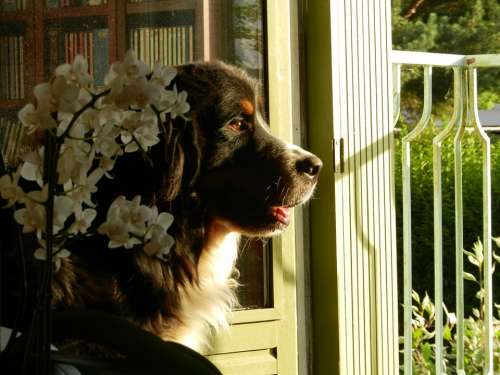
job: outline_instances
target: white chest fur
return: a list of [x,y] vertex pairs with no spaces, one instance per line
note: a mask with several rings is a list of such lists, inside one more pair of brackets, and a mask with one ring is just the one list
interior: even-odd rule
[[199,260],[198,267],[199,286],[188,286],[181,291],[181,325],[169,338],[199,351],[209,348],[210,335],[211,331],[228,328],[227,317],[237,300],[234,293],[237,283],[232,277],[238,252],[239,234],[232,232],[227,232],[220,227],[212,228],[209,238]]

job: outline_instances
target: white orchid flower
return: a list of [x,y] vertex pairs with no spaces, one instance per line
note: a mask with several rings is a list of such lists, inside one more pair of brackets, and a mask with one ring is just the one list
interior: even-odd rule
[[90,227],[98,212],[94,209],[90,208],[83,210],[81,205],[76,205],[74,210],[75,216],[75,221],[73,222],[68,230],[69,233],[74,234],[80,233],[85,234]]
[[116,138],[120,135],[121,129],[112,122],[111,121],[104,124],[102,128],[94,132],[94,145],[96,153],[103,155],[109,158],[113,158],[116,156],[123,154],[122,148],[120,146],[116,141]]
[[91,207],[95,206],[91,199],[92,194],[97,191],[97,184],[104,174],[104,171],[98,168],[94,170],[88,175],[84,173],[75,180],[75,184],[68,184],[68,195],[76,204],[80,204],[84,203]]
[[145,237],[146,243],[143,250],[150,256],[156,256],[163,259],[168,255],[175,242],[174,238],[166,232],[173,222],[173,217],[170,213],[164,212],[157,216],[157,210],[154,206],[154,214],[155,218],[153,224],[149,227]]
[[156,144],[160,141],[158,137],[159,129],[157,125],[155,116],[149,112],[137,113],[132,111],[132,114],[125,118],[122,124],[122,128],[124,129],[121,134],[121,140],[125,145],[125,152],[135,152],[140,148],[146,151],[152,146]]
[[129,142],[125,148],[125,152],[135,152],[140,148],[145,151],[149,151],[149,148],[157,144],[160,140],[158,136],[159,132],[159,129],[155,121],[153,120],[135,131],[134,134],[135,142],[130,143]]
[[145,78],[147,77],[140,77],[125,86],[121,92],[115,96],[114,101],[116,106],[125,109],[131,106],[136,106],[143,109],[149,105],[158,102],[162,88],[152,83]]
[[[94,102],[93,95],[88,89],[91,85],[87,61],[79,54],[71,64],[63,64],[56,69],[55,76],[50,82],[37,85],[34,90],[37,105],[27,104],[19,113],[19,117],[29,132],[39,129],[56,129],[56,136],[63,141],[59,155],[51,155],[57,158],[58,183],[66,194],[53,196],[54,202],[53,230],[59,242],[54,244],[54,259],[57,269],[62,258],[69,256],[69,252],[61,247],[66,236],[88,233],[98,213],[92,200],[92,194],[96,192],[99,180],[104,176],[112,178],[111,172],[118,156],[141,149],[145,151],[159,142],[159,131],[156,115],[152,110],[152,105],[162,112],[169,112],[171,120],[180,117],[184,119],[190,108],[185,91],[179,92],[174,84],[173,90],[166,90],[177,74],[176,69],[156,64],[150,77],[148,65],[138,59],[133,51],[128,51],[122,62],[114,63],[105,78],[105,85],[110,91]],[[97,232],[108,236],[110,248],[124,247],[131,248],[140,245],[147,254],[165,259],[174,243],[174,238],[166,232],[173,220],[172,214],[164,213],[158,214],[158,209],[141,204],[141,196],[136,196],[131,201],[119,196],[110,206],[104,223],[98,226]],[[13,213],[16,221],[23,226],[23,233],[35,232],[42,246],[34,252],[37,259],[47,259],[47,249],[43,240],[46,229],[46,206],[48,187],[43,185],[44,147],[28,154],[15,174],[0,177],[0,196],[10,205],[19,202],[25,205]],[[43,189],[26,193],[17,185],[20,177],[37,183]],[[82,113],[76,112],[83,107],[87,109]],[[161,119],[167,119],[163,113]]]
[[[114,63],[105,77],[104,82],[106,86],[112,91],[103,99],[103,104],[110,104],[114,103],[116,99],[122,92],[126,86],[140,78],[145,77],[149,70],[149,68],[147,64],[137,59],[133,50],[129,50],[125,55],[123,61]],[[123,102],[122,105],[126,105]]]
[[[69,257],[72,254],[66,249],[60,249],[56,247],[53,247],[52,254],[52,261],[54,262],[55,270],[59,270],[61,263],[61,259]],[[39,260],[46,260],[47,256],[46,241],[42,239],[39,239],[39,245],[42,246],[34,251],[34,257]]]
[[24,156],[24,162],[21,168],[20,173],[23,178],[29,181],[35,181],[41,188],[43,185],[43,175],[44,153],[44,148],[42,145],[38,150],[30,152]]
[[85,57],[81,55],[76,55],[72,64],[67,63],[59,66],[55,69],[55,75],[60,76],[64,76],[68,84],[74,85],[79,87],[86,88],[90,86],[92,79],[88,71],[88,65],[87,61]]
[[126,52],[126,53],[120,67],[121,71],[129,82],[135,80],[140,77],[144,77],[149,71],[149,67],[146,63],[142,61],[137,59],[135,52],[131,49]]
[[29,233],[36,232],[38,237],[45,229],[46,217],[46,213],[45,208],[42,204],[27,200],[24,208],[19,209],[14,212],[14,217],[17,223],[23,226],[22,233]]
[[43,88],[46,90],[46,95],[49,95],[50,105],[49,110],[52,112],[61,112],[74,113],[78,108],[78,100],[80,93],[80,89],[74,85],[68,84],[63,76],[56,76],[47,88]]
[[57,123],[54,119],[49,111],[47,106],[39,106],[37,109],[32,103],[28,103],[18,112],[18,117],[21,122],[27,129],[28,134],[34,133],[33,132],[38,129],[48,129],[57,127]]
[[131,248],[141,243],[140,239],[129,236],[129,226],[127,222],[124,218],[128,218],[129,214],[129,202],[122,196],[115,199],[108,210],[106,221],[98,227],[98,233],[105,235],[110,239],[108,246],[110,248],[115,248],[120,247]]
[[91,167],[95,156],[93,152],[91,152],[91,147],[88,143],[80,141],[74,141],[68,140],[63,146],[57,163],[58,183],[62,185],[72,180],[79,182],[80,177],[87,174]]
[[143,249],[145,253],[151,256],[156,256],[161,259],[165,259],[168,255],[172,247],[176,243],[173,237],[160,228],[155,227],[150,231],[151,235],[150,240],[145,244]]
[[151,82],[163,88],[168,87],[177,74],[177,70],[172,67],[162,66],[160,62],[156,63],[151,76]]
[[190,106],[187,100],[187,92],[185,91],[178,92],[176,85],[175,84],[173,90],[165,90],[162,97],[160,104],[162,108],[165,108],[164,111],[170,113],[170,118],[174,119],[179,116],[186,119],[184,115],[190,110]]
[[127,201],[122,204],[127,206],[126,207],[127,216],[125,216],[125,220],[129,227],[129,231],[139,236],[144,236],[146,229],[146,224],[151,218],[152,214],[152,210],[148,207],[140,204],[141,198],[139,195],[136,195],[131,202]]
[[73,213],[73,209],[74,203],[70,197],[66,196],[56,196],[54,199],[54,204],[53,227],[53,232],[57,233],[65,227],[65,223],[69,216]]
[[17,201],[21,201],[24,197],[24,192],[18,184],[20,176],[20,169],[19,167],[13,175],[7,174],[0,177],[0,195],[7,203],[4,208],[12,206]]
[[[45,203],[48,197],[48,185],[46,184],[41,191],[33,191],[26,194],[24,199],[25,207],[14,212],[14,217],[17,222],[23,226],[23,233],[30,233],[36,231],[38,237],[40,238],[42,232],[45,232],[46,228],[46,212]],[[68,196],[57,196],[54,198],[53,217],[53,233],[56,234],[65,226],[66,219],[72,214],[73,202]]]

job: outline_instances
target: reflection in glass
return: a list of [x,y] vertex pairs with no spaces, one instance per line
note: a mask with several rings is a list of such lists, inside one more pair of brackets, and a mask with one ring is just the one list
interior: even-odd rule
[[[33,89],[36,84],[47,80],[58,65],[72,61],[77,54],[86,56],[95,86],[102,85],[110,64],[122,58],[128,49],[133,49],[138,57],[152,66],[157,62],[166,65],[177,65],[195,61],[219,59],[240,66],[262,83],[264,94],[266,89],[264,8],[262,0],[189,0],[179,1],[165,0],[149,1],[139,0],[117,1],[95,0],[5,0],[0,2],[0,150],[10,164],[14,164],[19,156],[23,131],[17,118],[17,112],[28,102],[33,102]],[[242,285],[239,291],[242,307],[268,307],[272,305],[271,264],[271,243],[243,238],[241,242],[241,256],[237,264],[241,274],[239,281]]]

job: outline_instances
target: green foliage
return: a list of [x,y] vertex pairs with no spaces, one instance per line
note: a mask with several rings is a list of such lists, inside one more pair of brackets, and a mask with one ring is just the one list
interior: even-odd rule
[[[476,272],[464,275],[465,280],[471,281],[475,286],[477,290],[476,296],[477,306],[464,321],[464,340],[465,356],[464,361],[465,373],[469,375],[481,375],[484,362],[483,335],[484,335],[483,324],[485,303],[484,298],[484,254],[481,242],[475,242],[473,252],[463,251]],[[427,294],[421,299],[419,294],[413,290],[413,317],[412,321],[413,341],[413,371],[417,374],[435,374],[435,346],[434,342],[435,332],[435,306]],[[447,318],[443,328],[444,356],[444,363],[448,373],[457,373],[456,366],[457,342],[457,319],[455,314],[443,306]],[[495,315],[493,320],[494,330],[494,370],[500,371],[500,305],[495,305]],[[500,257],[494,253],[493,263],[500,262]],[[495,242],[500,246],[500,237]]]
[[[432,139],[442,128],[435,127],[433,121],[420,137],[411,146],[412,163],[411,172],[412,245],[413,257],[413,286],[419,294],[434,290],[434,276],[432,269],[434,249],[433,226],[433,160]],[[462,145],[462,156],[464,247],[470,249],[483,234],[482,207],[482,148],[476,134],[466,131]],[[442,212],[444,294],[445,303],[455,304],[455,208],[454,165],[453,136],[443,142],[442,175]],[[491,146],[493,235],[500,235],[500,155],[500,139],[492,139]],[[401,156],[401,138],[410,131],[408,126],[404,125],[396,141],[395,164],[396,203],[397,225],[397,246],[400,253],[398,257],[399,265],[402,270],[402,205]],[[466,287],[466,301],[472,301],[475,293],[471,285]],[[495,276],[495,284],[500,286],[500,273]],[[496,297],[500,297],[500,291],[496,290]],[[472,307],[468,305],[466,309],[470,312]],[[402,285],[402,274],[399,283]]]
[[[393,1],[393,48],[398,50],[419,51],[464,54],[476,54],[499,53],[500,49],[500,3],[496,0],[453,0],[449,1],[435,0],[418,1],[414,0]],[[500,92],[500,69],[481,69],[479,73],[479,92],[490,99],[497,99]],[[402,107],[413,111],[418,105],[414,102],[419,100],[422,90],[422,79],[412,74],[407,74],[402,77],[403,92],[408,91],[407,100],[403,99]],[[445,102],[453,78],[450,70],[441,69],[435,71],[433,79],[435,88],[434,95],[436,103]],[[492,103],[487,100],[484,106],[480,99],[479,105],[481,109],[490,107]]]

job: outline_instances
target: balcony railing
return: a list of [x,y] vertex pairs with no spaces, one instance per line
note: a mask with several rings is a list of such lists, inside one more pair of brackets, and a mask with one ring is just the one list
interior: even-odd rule
[[393,69],[394,113],[394,125],[400,117],[401,79],[401,66],[406,65],[423,66],[424,93],[422,114],[420,119],[408,134],[401,139],[402,151],[403,228],[404,286],[403,298],[404,312],[404,374],[412,374],[412,234],[411,211],[412,194],[411,189],[411,159],[412,146],[430,124],[432,108],[432,67],[448,67],[454,70],[454,106],[452,116],[433,140],[434,249],[435,327],[435,374],[445,374],[443,334],[443,283],[442,178],[443,174],[442,165],[443,143],[453,141],[454,157],[455,212],[455,225],[456,311],[457,319],[456,344],[456,368],[458,374],[465,374],[464,363],[464,277],[463,254],[464,246],[462,166],[462,144],[466,130],[472,131],[478,139],[482,148],[482,197],[483,205],[482,209],[484,258],[484,303],[485,307],[483,325],[484,374],[492,375],[494,371],[493,366],[493,299],[492,264],[491,163],[490,138],[481,125],[478,115],[477,98],[477,72],[480,68],[500,67],[500,55],[477,55],[473,56],[397,51],[393,51],[392,56]]

